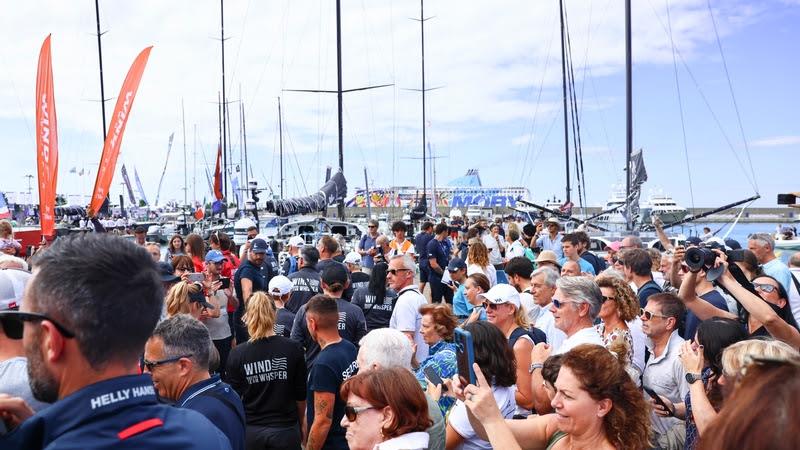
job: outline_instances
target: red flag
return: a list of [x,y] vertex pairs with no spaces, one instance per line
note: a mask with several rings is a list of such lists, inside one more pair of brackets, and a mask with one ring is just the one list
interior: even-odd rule
[[214,179],[214,195],[217,200],[223,200],[222,185],[222,181],[221,164],[222,154],[221,143],[218,147],[218,152],[216,160],[216,165]]
[[200,220],[204,218],[204,210],[202,206],[201,206],[197,208],[194,213],[194,216],[196,220]]
[[36,115],[37,169],[38,173],[40,221],[42,236],[54,237],[54,212],[56,192],[58,161],[58,155],[57,126],[51,56],[50,34],[41,47],[38,64],[36,88]]
[[116,162],[119,154],[122,138],[134,99],[146,65],[152,46],[144,49],[135,59],[123,83],[112,117],[111,126],[106,137],[102,155],[96,178],[92,199],[88,211],[88,216],[94,216],[107,196],[114,175]]

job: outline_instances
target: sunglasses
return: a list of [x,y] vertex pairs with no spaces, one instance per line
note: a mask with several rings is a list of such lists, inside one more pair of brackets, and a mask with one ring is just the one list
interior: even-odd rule
[[387,273],[393,275],[397,275],[398,272],[405,271],[411,271],[410,269],[402,268],[400,269],[391,269],[387,270]]
[[602,296],[601,304],[607,301],[611,301],[615,300],[615,297]]
[[755,289],[756,289],[760,290],[765,293],[770,293],[774,292],[777,288],[776,286],[770,284],[760,283],[753,283],[754,290]]
[[376,409],[377,408],[372,406],[362,407],[357,407],[346,405],[344,411],[345,416],[349,422],[355,422],[357,419],[359,413],[372,409]]
[[377,226],[373,225],[369,225],[368,228],[377,228]]
[[58,322],[45,314],[31,312],[11,311],[0,312],[0,318],[7,322],[18,324],[12,332],[6,334],[12,339],[22,339],[22,325],[26,322],[40,322],[46,320],[52,323],[59,332],[61,334],[67,338],[74,338],[75,334]]
[[564,305],[570,303],[576,303],[578,302],[570,301],[563,301],[556,299],[552,299],[553,305],[558,309],[560,309]]
[[194,267],[177,267],[176,266],[175,271],[189,272],[193,271]]
[[649,321],[650,320],[654,317],[669,318],[669,316],[667,316],[649,311],[646,310],[642,308],[640,310],[640,317],[642,317]]
[[150,361],[146,359],[143,359],[142,366],[147,369],[148,372],[153,372],[154,368],[162,365],[171,363],[176,362],[183,358],[188,358],[193,356],[191,353],[186,355],[179,356],[177,357],[169,358],[157,361]]
[[497,304],[488,302],[483,302],[482,304],[485,309],[487,309],[496,310],[497,308],[506,303],[501,304]]

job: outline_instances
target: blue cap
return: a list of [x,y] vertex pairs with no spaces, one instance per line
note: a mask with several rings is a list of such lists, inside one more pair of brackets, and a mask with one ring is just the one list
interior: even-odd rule
[[447,267],[447,271],[453,272],[457,271],[461,269],[465,269],[467,268],[466,264],[463,259],[456,257],[452,259],[451,259]]
[[250,244],[250,251],[254,253],[267,253],[269,248],[267,243],[265,240],[259,238],[253,239]]
[[205,258],[205,262],[220,262],[224,260],[224,256],[221,251],[217,250],[211,250],[206,254]]

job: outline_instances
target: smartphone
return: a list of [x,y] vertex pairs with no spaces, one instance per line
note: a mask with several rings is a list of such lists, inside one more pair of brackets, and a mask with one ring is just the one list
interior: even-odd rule
[[474,357],[474,353],[473,340],[470,332],[457,327],[455,330],[454,340],[457,348],[456,351],[457,367],[459,376],[461,379],[462,384],[470,384],[477,385],[477,380],[473,369]]
[[202,273],[191,273],[187,275],[187,280],[191,282],[203,282],[205,279],[205,275]]
[[447,388],[440,376],[436,372],[431,366],[425,366],[424,371],[425,377],[434,385],[442,385],[442,392],[446,392]]
[[658,404],[664,408],[668,412],[670,417],[674,416],[673,410],[668,407],[663,401],[657,393],[647,386],[643,386],[643,390]]
[[230,278],[226,277],[222,277],[218,280],[221,282],[221,289],[226,289],[230,288]]
[[777,197],[777,204],[782,205],[789,205],[796,204],[797,197],[793,194],[778,194]]

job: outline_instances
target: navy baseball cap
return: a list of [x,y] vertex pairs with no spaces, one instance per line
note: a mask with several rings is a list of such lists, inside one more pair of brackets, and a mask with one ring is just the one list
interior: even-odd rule
[[159,262],[157,265],[159,274],[162,282],[169,283],[179,281],[180,277],[174,275],[174,271],[172,265],[167,262]]
[[686,239],[685,242],[686,245],[693,245],[697,246],[701,244],[703,242],[702,241],[699,237],[695,236],[691,236]]
[[320,278],[322,282],[329,286],[335,283],[340,283],[344,285],[349,278],[348,271],[344,265],[345,264],[338,263],[332,264],[325,268],[321,274]]
[[738,250],[742,248],[740,243],[737,240],[730,238],[724,240],[726,246],[733,250]]
[[267,243],[265,240],[258,238],[251,240],[250,246],[250,250],[254,253],[267,253],[269,248]]
[[202,291],[195,293],[189,293],[189,299],[190,303],[198,303],[202,306],[208,309],[216,309],[215,306],[206,301],[206,298]]
[[452,259],[451,260],[447,267],[447,271],[453,272],[457,271],[461,269],[465,269],[467,268],[466,264],[463,259],[457,257]]

